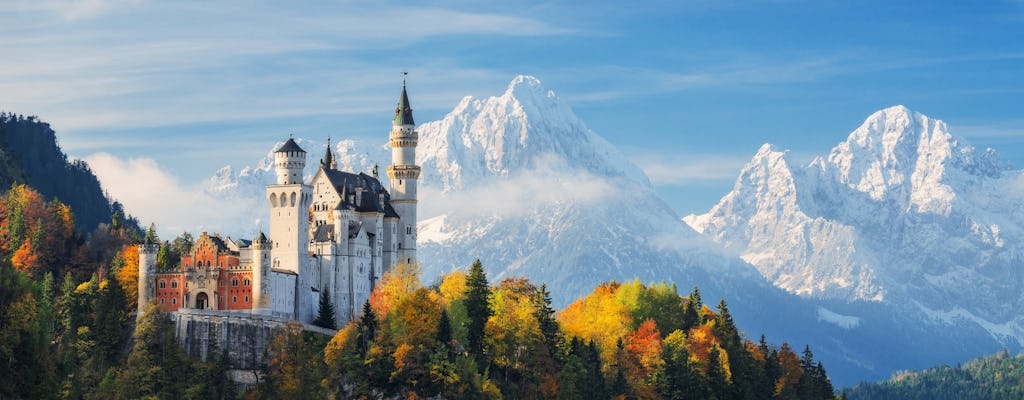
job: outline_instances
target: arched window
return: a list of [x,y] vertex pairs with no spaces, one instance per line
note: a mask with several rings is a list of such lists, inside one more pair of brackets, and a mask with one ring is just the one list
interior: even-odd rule
[[238,286],[238,280],[239,279],[236,278],[232,279],[232,286]]
[[171,283],[171,288],[173,289],[178,287],[177,282],[176,280],[172,280]]
[[172,304],[176,305],[176,298],[172,298]]
[[162,280],[160,281],[159,282],[159,288],[164,289],[166,288],[166,282]]
[[237,296],[232,296],[232,302],[237,302]]
[[290,198],[290,206],[294,207],[296,203],[296,193],[292,192]]
[[244,302],[249,302],[249,296],[244,296]]
[[270,196],[270,199],[271,207],[274,208],[278,207],[278,198],[276,193],[272,193]]
[[162,305],[166,302],[163,300],[166,300],[162,298],[160,300],[160,304]]
[[249,279],[245,279],[244,282],[244,286],[250,286],[250,281]]

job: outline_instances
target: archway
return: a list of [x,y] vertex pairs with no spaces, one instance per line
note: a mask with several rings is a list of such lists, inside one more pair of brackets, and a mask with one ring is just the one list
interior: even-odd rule
[[201,310],[206,308],[208,305],[208,296],[205,292],[201,292],[197,294],[196,299],[196,308]]

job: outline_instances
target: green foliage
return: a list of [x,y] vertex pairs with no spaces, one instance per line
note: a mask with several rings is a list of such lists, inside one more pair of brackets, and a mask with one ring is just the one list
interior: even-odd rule
[[847,398],[857,400],[890,399],[975,399],[986,400],[1019,399],[1024,398],[1024,355],[1012,355],[1005,350],[995,354],[979,358],[957,366],[943,366],[915,372],[907,371],[896,372],[890,380],[873,383],[864,383],[842,392]]
[[467,335],[468,349],[480,365],[487,365],[483,354],[484,332],[487,321],[493,313],[489,306],[490,296],[490,288],[481,262],[478,258],[472,265],[467,277],[465,306],[467,311],[468,321]]
[[335,310],[331,299],[330,294],[327,290],[321,290],[319,298],[319,309],[317,317],[313,322],[314,325],[329,329],[336,329],[337,327],[335,316]]

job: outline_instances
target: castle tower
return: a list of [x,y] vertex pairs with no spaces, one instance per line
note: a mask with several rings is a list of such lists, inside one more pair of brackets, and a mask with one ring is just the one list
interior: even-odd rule
[[300,256],[308,254],[308,219],[309,207],[312,197],[312,188],[303,183],[303,170],[305,166],[306,152],[290,137],[275,153],[275,167],[277,182],[266,187],[267,198],[270,204],[270,215],[271,267],[298,274],[300,265]]
[[160,245],[156,243],[153,243],[148,240],[138,246],[139,258],[138,291],[137,303],[138,319],[144,314],[148,307],[151,300],[156,297],[155,286],[157,255]]
[[269,277],[271,243],[261,231],[258,236],[252,241],[252,312],[259,314],[266,314],[270,312],[271,297]]
[[390,179],[391,193],[391,202],[400,219],[398,230],[398,245],[396,263],[412,263],[416,261],[417,188],[417,182],[421,169],[416,163],[415,151],[418,141],[418,134],[415,130],[412,112],[406,89],[404,79],[401,95],[395,113],[392,129],[390,133],[390,145],[392,149],[392,165],[387,167],[387,173]]

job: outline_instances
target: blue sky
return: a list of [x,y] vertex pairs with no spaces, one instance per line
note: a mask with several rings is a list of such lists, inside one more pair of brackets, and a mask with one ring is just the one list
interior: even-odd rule
[[[311,2],[296,6],[282,2],[217,2],[121,0],[32,1],[12,0],[0,8],[0,109],[38,116],[54,125],[64,150],[72,156],[111,163],[101,177],[115,195],[131,189],[129,178],[146,179],[148,171],[186,195],[221,166],[251,164],[290,131],[306,137],[349,137],[384,142],[403,70],[410,71],[410,92],[419,123],[440,118],[464,96],[497,96],[516,74],[533,74],[561,96],[594,131],[616,144],[652,176],[659,192],[681,215],[704,212],[730,189],[740,166],[766,141],[800,156],[825,153],[874,111],[897,103],[947,122],[955,133],[979,147],[994,147],[1015,166],[1024,166],[1024,1],[655,1],[651,2],[507,1],[492,5],[469,1],[421,2]],[[108,175],[134,168],[144,170],[118,177]],[[144,217],[156,211],[136,211]]]

